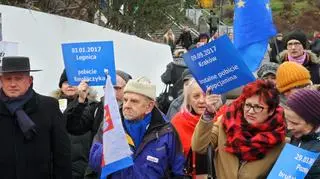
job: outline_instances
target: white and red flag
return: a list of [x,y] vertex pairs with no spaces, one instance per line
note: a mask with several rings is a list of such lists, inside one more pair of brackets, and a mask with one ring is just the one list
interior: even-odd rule
[[129,167],[133,165],[132,152],[128,144],[126,134],[123,127],[118,105],[115,97],[115,93],[112,85],[110,76],[108,74],[104,91],[105,92],[104,97],[104,113],[103,136],[103,153],[102,166],[101,179],[105,179],[108,175],[122,169]]

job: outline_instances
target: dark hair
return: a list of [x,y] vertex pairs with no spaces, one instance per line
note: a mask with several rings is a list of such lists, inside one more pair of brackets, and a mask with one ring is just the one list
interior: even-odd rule
[[240,105],[238,107],[242,106],[247,98],[254,96],[252,95],[256,95],[260,96],[260,99],[267,104],[269,108],[268,110],[269,112],[275,109],[276,109],[279,104],[280,99],[279,98],[279,93],[275,87],[274,83],[273,83],[269,81],[260,80],[260,79],[248,84],[244,87],[242,92],[239,98],[235,101],[236,105]]

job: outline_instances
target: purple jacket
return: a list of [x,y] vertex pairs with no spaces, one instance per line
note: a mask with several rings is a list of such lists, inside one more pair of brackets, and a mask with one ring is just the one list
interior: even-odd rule
[[[185,160],[183,155],[181,143],[178,135],[173,126],[164,119],[160,112],[155,108],[152,112],[152,118],[150,124],[141,144],[136,148],[132,148],[133,152],[134,165],[128,168],[119,171],[114,173],[107,178],[115,178],[119,179],[124,178],[129,178],[133,179],[137,178],[169,178],[173,177],[178,178],[183,176],[183,169]],[[90,153],[90,159],[89,164],[91,168],[95,168],[97,170],[101,161],[101,150],[97,149],[98,144],[94,144]],[[94,142],[101,144],[101,133],[98,133],[96,137]],[[99,160],[97,160],[97,156]]]

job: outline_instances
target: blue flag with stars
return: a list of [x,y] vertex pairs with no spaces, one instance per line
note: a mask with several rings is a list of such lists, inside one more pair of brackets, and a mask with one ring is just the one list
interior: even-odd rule
[[240,53],[245,62],[249,68],[252,72],[256,71],[260,65],[263,59],[267,49],[268,45],[268,39],[276,35],[276,30],[273,23],[271,9],[269,5],[269,0],[235,0],[234,28],[234,44],[236,48]]

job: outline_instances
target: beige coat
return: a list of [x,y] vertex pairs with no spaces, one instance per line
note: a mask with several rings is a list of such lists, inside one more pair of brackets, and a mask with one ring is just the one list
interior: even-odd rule
[[198,123],[195,129],[192,139],[192,147],[193,151],[201,153],[205,153],[208,146],[210,142],[216,150],[214,161],[216,173],[218,179],[265,179],[279,155],[285,143],[281,144],[270,150],[267,154],[263,159],[250,162],[244,162],[240,163],[239,159],[234,155],[223,150],[226,142],[226,134],[221,121],[222,117],[221,115],[215,123],[205,121],[201,119]]

